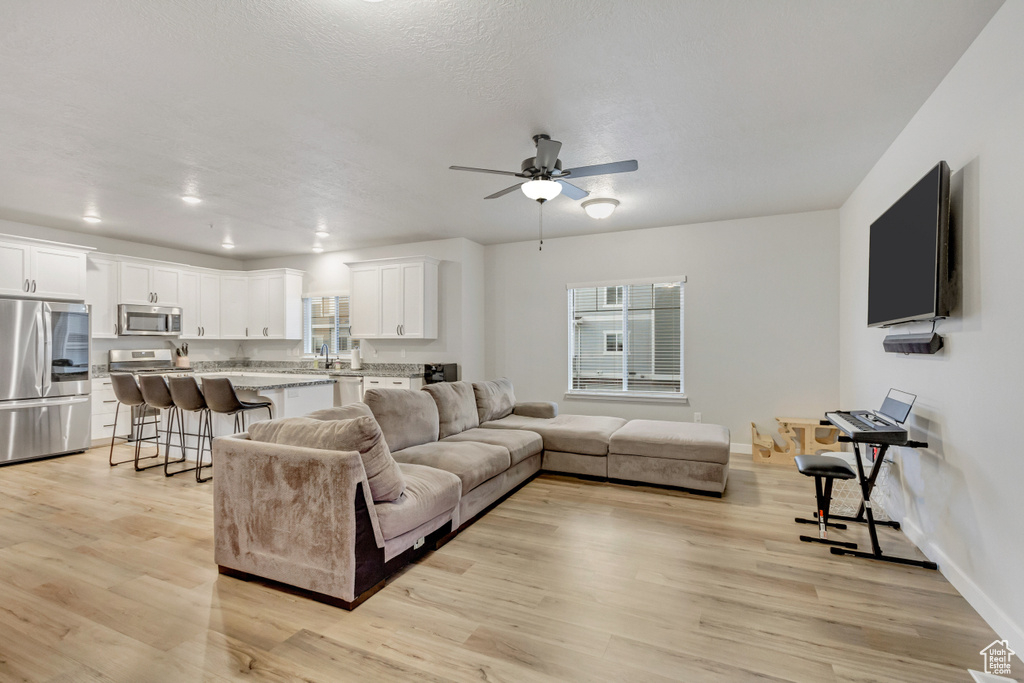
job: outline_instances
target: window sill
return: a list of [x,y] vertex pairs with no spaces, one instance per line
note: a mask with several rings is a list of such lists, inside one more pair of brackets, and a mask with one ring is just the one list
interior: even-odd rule
[[564,394],[564,399],[577,399],[624,402],[669,403],[677,403],[683,405],[689,405],[688,397],[684,394],[670,393],[644,392],[608,392],[586,391],[569,391]]

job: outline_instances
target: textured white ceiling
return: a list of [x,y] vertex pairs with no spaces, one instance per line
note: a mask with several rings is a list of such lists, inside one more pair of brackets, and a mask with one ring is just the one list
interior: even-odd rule
[[[487,202],[482,197],[512,184],[512,178],[447,171],[450,164],[514,170],[533,153],[532,134],[545,132],[561,142],[564,167],[637,158],[639,172],[578,180],[584,189],[622,202],[615,216],[602,222],[587,218],[577,202],[561,197],[545,205],[545,233],[558,236],[839,207],[1001,4],[1001,0],[867,0],[848,2],[797,0],[388,0],[375,4],[357,0],[34,0],[0,2],[0,218],[220,254],[225,236],[238,245],[233,258],[309,252],[318,222],[332,231],[324,246],[335,249],[461,236],[486,244],[531,239],[536,235],[538,206],[518,192]],[[94,210],[105,222],[93,228],[79,217]],[[192,208],[178,198],[190,191],[205,202]]]

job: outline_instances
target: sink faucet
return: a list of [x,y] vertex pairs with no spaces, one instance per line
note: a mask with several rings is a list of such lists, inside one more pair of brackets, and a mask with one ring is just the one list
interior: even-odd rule
[[329,349],[328,344],[324,343],[321,347],[318,355],[322,354],[324,358],[324,366],[326,369],[329,365]]

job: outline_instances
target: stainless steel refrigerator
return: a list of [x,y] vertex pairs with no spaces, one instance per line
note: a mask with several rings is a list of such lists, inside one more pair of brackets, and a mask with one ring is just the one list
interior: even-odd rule
[[76,303],[0,299],[0,464],[85,450],[90,446],[90,423],[91,405],[89,308],[84,304]]

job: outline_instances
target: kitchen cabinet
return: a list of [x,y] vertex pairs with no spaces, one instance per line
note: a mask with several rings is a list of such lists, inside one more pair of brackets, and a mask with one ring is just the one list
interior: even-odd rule
[[131,261],[122,261],[120,267],[119,292],[119,303],[167,306],[179,306],[181,270],[172,266]]
[[[109,444],[111,437],[115,434],[120,437],[127,437],[131,430],[131,407],[123,406],[118,411],[118,402],[113,391],[111,380],[107,378],[96,378],[92,380],[91,438],[94,444],[105,442]],[[115,423],[115,412],[118,418]]]
[[53,244],[27,239],[15,239],[0,241],[0,294],[42,299],[57,299],[83,301],[86,296],[86,256],[88,248],[71,248],[67,245]]
[[221,297],[220,275],[215,272],[193,271],[182,271],[179,288],[179,304],[182,310],[182,339],[198,339],[202,338],[215,339],[220,337]]
[[348,263],[350,271],[351,336],[358,339],[436,339],[438,326],[438,260],[427,256],[412,257]]
[[224,339],[247,339],[248,320],[249,278],[245,275],[222,275],[220,279],[221,289],[220,312],[220,336]]
[[87,262],[87,282],[86,303],[91,305],[91,337],[96,338],[116,338],[118,334],[118,324],[117,309],[119,262],[112,258],[98,255],[89,255]]
[[424,382],[422,378],[396,377],[385,377],[363,376],[363,390],[372,389],[410,389],[417,390],[423,387]]
[[288,269],[278,269],[270,271],[257,271],[244,275],[221,277],[222,298],[221,309],[221,337],[229,339],[302,339],[302,272]]

